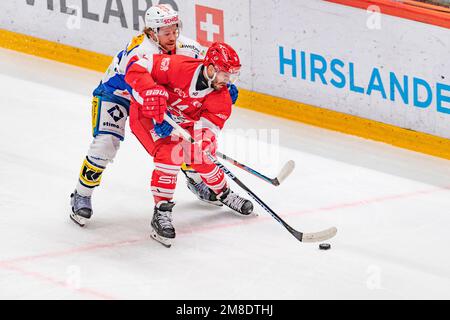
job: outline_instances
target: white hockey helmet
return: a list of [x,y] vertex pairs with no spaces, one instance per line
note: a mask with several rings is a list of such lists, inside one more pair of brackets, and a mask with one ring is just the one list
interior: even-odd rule
[[161,4],[150,7],[146,12],[145,15],[145,24],[146,28],[151,28],[156,34],[159,28],[173,25],[178,23],[178,27],[181,28],[181,22],[179,18],[178,12],[173,9],[170,5],[166,4]]

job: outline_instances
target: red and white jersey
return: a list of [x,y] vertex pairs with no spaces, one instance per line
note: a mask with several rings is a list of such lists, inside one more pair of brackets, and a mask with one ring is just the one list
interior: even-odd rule
[[[185,128],[194,126],[194,129],[209,128],[217,135],[220,129],[222,129],[227,119],[230,117],[232,109],[232,102],[226,86],[219,90],[215,90],[207,86],[197,86],[198,82],[205,78],[202,76],[203,65],[202,60],[195,59],[179,55],[166,55],[154,54],[156,55],[144,56],[139,59],[132,59],[128,65],[125,77],[126,82],[132,87],[134,98],[139,93],[158,85],[164,86],[169,93],[168,108],[172,115],[175,121]],[[198,90],[199,87],[204,89]]]

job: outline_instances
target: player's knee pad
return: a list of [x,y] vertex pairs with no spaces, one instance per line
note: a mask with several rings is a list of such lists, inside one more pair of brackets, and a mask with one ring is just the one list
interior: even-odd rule
[[90,160],[86,157],[82,165],[79,177],[80,184],[88,188],[93,188],[99,185],[100,183],[102,174],[105,168],[105,167],[99,165]]
[[93,188],[99,185],[101,181],[101,177],[104,170],[109,162],[112,162],[120,146],[120,140],[118,137],[108,134],[102,134],[95,137],[91,144],[86,158],[83,163],[80,173],[79,180],[82,185],[89,188]]
[[120,140],[118,137],[108,134],[101,134],[96,136],[93,140],[91,144],[88,152],[88,156],[89,160],[97,165],[105,167],[110,162],[112,162],[115,157],[120,146]]
[[109,134],[115,136],[121,140],[124,140],[126,122],[128,115],[129,103],[115,96],[97,96],[93,98],[92,105],[92,128],[94,137],[101,134]]

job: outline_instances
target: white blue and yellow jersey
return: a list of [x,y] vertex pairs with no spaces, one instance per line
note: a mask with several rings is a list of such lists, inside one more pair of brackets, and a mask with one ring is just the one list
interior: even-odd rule
[[[164,53],[160,47],[156,43],[152,41],[143,33],[133,38],[131,42],[127,44],[126,48],[115,55],[111,64],[106,71],[102,80],[97,88],[93,92],[93,96],[102,96],[117,103],[124,105],[128,109],[131,97],[130,93],[131,89],[125,81],[124,77],[130,60],[136,56],[141,57],[145,55],[150,55]],[[203,59],[207,49],[199,44],[195,41],[181,35],[177,40],[176,52],[171,53],[201,59]]]

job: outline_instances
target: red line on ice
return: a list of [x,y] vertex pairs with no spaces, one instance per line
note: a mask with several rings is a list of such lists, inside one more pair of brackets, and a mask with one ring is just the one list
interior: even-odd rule
[[[396,194],[351,202],[343,203],[312,209],[308,209],[300,211],[284,214],[283,217],[293,216],[330,211],[346,208],[350,208],[388,201],[413,197],[417,196],[430,194],[441,191],[450,190],[450,186],[443,187],[438,187],[426,190],[422,190],[401,194]],[[108,243],[102,243],[78,247],[66,250],[45,253],[40,255],[26,256],[0,261],[0,268],[5,264],[9,265],[17,263],[33,261],[46,258],[51,258],[73,254],[117,247],[133,244],[149,240],[149,236]],[[269,216],[264,217],[252,218],[244,220],[240,219],[236,222],[219,224],[215,224],[196,227],[182,228],[177,230],[177,234],[182,235],[187,235],[196,232],[206,232],[212,230],[222,229],[267,221],[273,218]]]
[[50,283],[56,286],[73,291],[80,294],[98,299],[107,300],[118,300],[111,295],[99,292],[99,291],[88,288],[77,288],[70,286],[65,282],[43,274],[33,271],[29,271],[15,265],[7,264],[3,264],[0,266],[4,269],[16,272],[21,274],[25,276],[35,278],[44,282]]
[[[34,271],[28,271],[17,266],[17,263],[35,261],[41,259],[58,257],[73,254],[111,248],[134,244],[148,240],[148,236],[137,239],[133,239],[107,243],[89,245],[70,249],[46,253],[38,255],[20,257],[12,259],[0,261],[0,268],[17,272],[23,275],[33,277],[52,284],[61,287],[89,296],[102,299],[116,299],[109,294],[105,294],[95,290],[86,288],[72,288],[64,282]],[[293,216],[314,213],[330,211],[346,208],[350,208],[388,201],[430,194],[441,191],[450,190],[450,186],[438,187],[426,190],[422,190],[401,194],[397,194],[357,201],[338,204],[318,208],[299,211],[286,214],[283,216]],[[254,219],[240,220],[232,223],[228,223],[204,226],[182,229],[178,231],[178,235],[187,235],[196,232],[207,232],[212,230],[223,229],[266,221],[273,219],[267,216]]]

